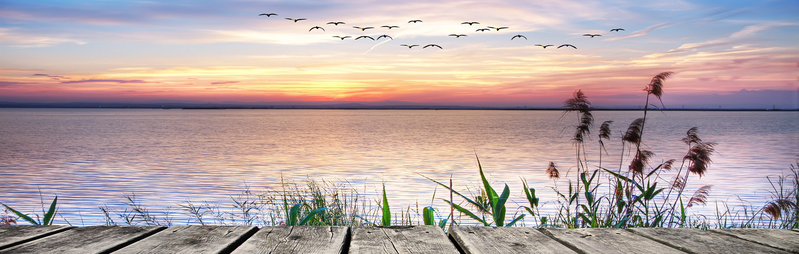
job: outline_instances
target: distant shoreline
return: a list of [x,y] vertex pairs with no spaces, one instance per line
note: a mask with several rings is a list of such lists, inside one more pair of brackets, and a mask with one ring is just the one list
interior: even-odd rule
[[[136,106],[33,106],[16,106],[0,105],[0,109],[22,108],[35,109],[152,109],[175,110],[274,110],[306,110],[310,109],[315,110],[486,110],[509,111],[562,111],[566,108],[529,108],[507,107],[391,107],[387,106],[383,107],[341,107],[287,106],[271,106],[249,107],[176,107]],[[659,109],[656,111],[734,111],[793,112],[799,111],[799,109],[729,109],[685,108],[680,108],[678,109]],[[619,108],[593,108],[594,111],[643,111],[643,109]]]

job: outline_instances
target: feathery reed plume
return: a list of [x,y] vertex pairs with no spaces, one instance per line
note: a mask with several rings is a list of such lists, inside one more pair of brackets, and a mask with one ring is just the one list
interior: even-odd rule
[[686,183],[686,179],[679,175],[677,175],[674,178],[673,182],[672,180],[672,188],[680,191],[684,190]]
[[782,211],[789,211],[792,209],[796,209],[797,204],[786,198],[782,199],[777,199],[767,203],[763,208],[764,212],[770,215],[774,220],[782,216]]
[[567,108],[566,112],[574,111],[578,111],[584,113],[590,111],[590,107],[591,103],[587,99],[587,98],[581,90],[579,90],[573,93],[573,98],[569,99],[564,102],[564,107]]
[[683,159],[687,160],[691,163],[688,168],[689,171],[698,175],[702,177],[707,169],[708,164],[712,161],[710,155],[715,151],[714,148],[715,143],[711,142],[705,143],[698,143],[692,146],[689,151]]
[[546,171],[546,172],[549,176],[549,179],[559,179],[559,171],[556,167],[556,164],[553,162],[549,162],[549,165]]
[[632,161],[630,165],[630,170],[634,172],[634,174],[642,175],[643,174],[643,170],[646,166],[647,165],[649,160],[654,154],[655,153],[648,150],[640,150]]
[[601,142],[601,139],[609,139],[611,135],[610,127],[608,126],[614,121],[610,120],[602,123],[600,127],[600,132],[599,137]]
[[696,127],[691,127],[686,133],[686,137],[682,139],[683,142],[689,145],[693,144],[694,143],[700,143],[702,142],[701,138],[698,137],[698,128]]
[[644,122],[644,118],[637,118],[630,124],[626,132],[622,138],[622,140],[628,142],[632,144],[636,144],[640,142],[641,140],[641,135]]
[[695,204],[700,204],[705,205],[707,200],[707,197],[712,186],[713,185],[705,185],[696,190],[686,206],[687,207],[691,207]]
[[654,76],[650,82],[644,90],[645,91],[650,94],[655,95],[660,101],[663,91],[663,84],[664,80],[673,74],[673,72],[663,72]]
[[671,159],[661,164],[661,169],[666,170],[671,170],[675,161],[675,159]]

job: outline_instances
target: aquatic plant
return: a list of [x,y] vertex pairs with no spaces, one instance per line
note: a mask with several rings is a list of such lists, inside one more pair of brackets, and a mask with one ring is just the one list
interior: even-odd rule
[[34,225],[52,225],[54,221],[55,216],[58,210],[57,203],[58,196],[56,194],[46,211],[43,204],[45,204],[42,195],[41,190],[39,190],[40,199],[42,206],[42,214],[41,218],[38,213],[33,215],[37,218],[33,219],[31,216],[22,213],[16,210],[4,203],[0,202],[0,203],[6,210],[6,215],[2,216],[2,219],[0,219],[0,224],[4,224],[8,225],[12,224],[16,224],[16,220],[8,215],[7,211],[11,211],[15,215],[21,219],[30,223]]

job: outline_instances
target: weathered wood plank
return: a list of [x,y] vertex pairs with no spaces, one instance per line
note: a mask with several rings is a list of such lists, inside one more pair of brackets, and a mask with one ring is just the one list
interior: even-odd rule
[[4,225],[0,227],[0,249],[6,248],[53,234],[67,230],[72,227],[59,225],[48,226],[28,225]]
[[431,226],[403,226],[381,227],[355,227],[351,229],[352,238],[350,242],[349,253],[458,253],[458,251],[452,242],[450,242],[446,234],[439,227],[430,225]]
[[750,242],[726,235],[713,232],[690,228],[680,229],[658,228],[635,228],[630,230],[635,233],[673,247],[683,251],[694,253],[789,253],[778,249]]
[[116,227],[95,226],[91,227],[80,227],[71,229],[64,232],[60,233],[6,249],[1,252],[6,253],[73,253],[77,254],[88,253],[108,253],[117,249],[146,237],[158,231],[163,229],[163,227]]
[[485,254],[504,253],[576,253],[566,246],[559,243],[548,236],[532,228],[526,227],[508,227],[504,228],[490,227],[451,227],[449,234],[461,248],[465,253],[470,254],[487,253]]
[[113,253],[218,253],[224,251],[230,251],[257,231],[257,228],[252,226],[173,226],[159,232],[151,236],[121,249]]
[[743,229],[733,229],[711,230],[711,231],[729,235],[750,241],[777,248],[795,253],[799,253],[799,232],[789,230],[769,229],[757,229],[745,228]]
[[561,229],[547,228],[541,231],[555,238],[561,243],[572,247],[586,253],[684,253],[678,250],[622,229]]
[[294,226],[296,227],[264,227],[233,251],[233,253],[271,253],[275,254],[282,253],[334,253],[338,254],[344,252],[345,241],[348,235],[348,227]]

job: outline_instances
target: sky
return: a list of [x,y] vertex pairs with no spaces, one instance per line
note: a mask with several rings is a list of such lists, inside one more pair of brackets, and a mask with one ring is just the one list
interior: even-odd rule
[[[357,0],[335,1],[224,1],[202,0],[147,1],[101,1],[1,0],[0,5],[0,102],[131,102],[180,101],[256,103],[341,101],[364,102],[408,102],[425,104],[502,107],[558,107],[580,89],[596,107],[642,107],[647,96],[643,89],[654,75],[667,71],[675,72],[664,84],[663,105],[667,108],[799,108],[799,0],[756,1],[722,0],[692,1],[582,0],[494,1],[379,1]],[[384,34],[393,38],[352,40],[361,35],[376,37]],[[476,31],[489,26],[509,28],[500,30]],[[326,24],[332,21],[343,21],[343,25]],[[364,31],[352,27],[376,27]],[[467,21],[480,22],[474,25],[460,24]],[[556,48],[565,43],[576,47]],[[443,49],[422,46],[437,44]],[[285,18],[306,18],[296,22]],[[382,25],[400,26],[389,30]],[[332,36],[352,36],[343,40]],[[583,34],[601,34],[592,38]],[[260,13],[277,13],[268,17]],[[423,22],[408,23],[416,18]],[[409,48],[401,44],[421,46]]]

